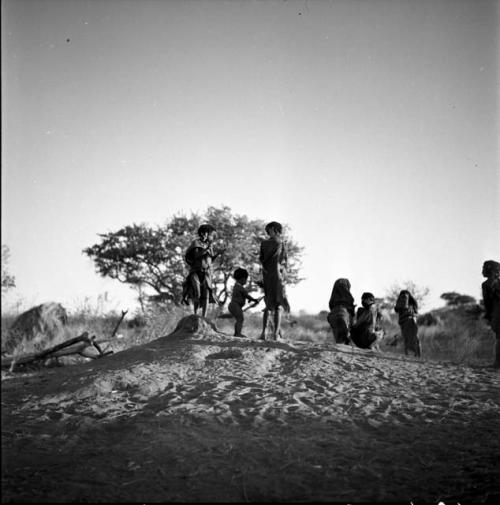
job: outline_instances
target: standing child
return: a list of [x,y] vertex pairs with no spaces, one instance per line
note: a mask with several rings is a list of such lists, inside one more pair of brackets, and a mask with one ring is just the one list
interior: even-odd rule
[[485,318],[488,322],[496,336],[495,353],[495,360],[493,364],[495,368],[500,368],[500,263],[493,260],[489,260],[484,262],[482,270],[482,274],[486,279],[482,284],[482,289],[483,301],[485,309]]
[[418,334],[418,328],[416,318],[418,311],[418,303],[408,290],[401,290],[395,305],[395,310],[398,314],[398,321],[403,339],[404,343],[404,351],[406,356],[409,350],[411,350],[417,358],[421,356],[421,349]]
[[240,337],[246,337],[242,333],[242,329],[244,320],[243,309],[244,304],[248,300],[256,304],[262,299],[256,299],[250,296],[246,288],[244,287],[247,282],[249,275],[248,271],[242,268],[238,268],[234,271],[233,276],[236,281],[232,291],[232,295],[231,300],[228,306],[228,309],[231,314],[236,319],[235,326],[235,336]]
[[368,349],[374,349],[378,350],[378,334],[380,331],[379,323],[381,319],[381,315],[375,302],[375,298],[373,294],[369,292],[362,293],[361,299],[362,307],[358,308],[356,315],[356,321],[353,325],[351,331],[351,339],[357,347]]
[[350,291],[351,285],[348,279],[344,278],[340,278],[335,281],[329,302],[330,313],[328,314],[327,319],[332,329],[336,343],[350,344],[350,330],[354,316],[355,305],[354,304],[354,299]]
[[193,303],[194,315],[201,306],[202,316],[206,317],[208,307],[208,303],[220,303],[216,295],[213,283],[212,274],[212,262],[221,252],[215,254],[212,245],[215,233],[215,228],[209,224],[203,224],[198,229],[198,238],[194,240],[187,249],[185,255],[185,259],[190,268],[189,273],[184,284],[183,295],[183,302],[188,304],[191,299]]
[[266,225],[265,230],[269,237],[261,242],[259,259],[262,266],[264,297],[266,307],[263,314],[263,328],[259,340],[266,340],[266,330],[270,311],[274,313],[273,338],[276,341],[281,334],[281,310],[290,311],[290,307],[286,295],[284,281],[287,265],[287,256],[286,243],[281,239],[282,231],[282,225],[274,221]]

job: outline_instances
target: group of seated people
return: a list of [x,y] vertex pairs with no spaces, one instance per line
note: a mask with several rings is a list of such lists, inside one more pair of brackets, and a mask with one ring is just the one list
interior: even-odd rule
[[[335,341],[342,344],[348,344],[352,343],[361,348],[378,350],[380,340],[383,335],[381,324],[382,315],[376,304],[374,295],[369,292],[362,293],[361,302],[362,306],[355,312],[354,299],[350,291],[351,285],[348,279],[340,278],[335,281],[329,302],[329,312],[327,319],[332,329]],[[416,317],[418,310],[418,304],[409,291],[401,290],[395,305],[395,310],[398,314],[398,319],[404,343],[405,355],[411,350],[419,358],[421,354]]]

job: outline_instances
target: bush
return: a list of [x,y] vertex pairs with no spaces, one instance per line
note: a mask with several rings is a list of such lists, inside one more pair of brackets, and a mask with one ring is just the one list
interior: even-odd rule
[[495,339],[493,333],[484,319],[478,319],[469,315],[465,310],[452,309],[441,313],[442,324],[433,326],[418,328],[424,356],[431,359],[448,360],[454,363],[470,365],[487,362],[492,359]]

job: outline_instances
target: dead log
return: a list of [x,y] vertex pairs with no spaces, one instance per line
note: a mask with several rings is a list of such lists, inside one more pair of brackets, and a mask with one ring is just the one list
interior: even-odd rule
[[[54,357],[58,357],[72,355],[76,354],[95,359],[111,354],[113,351],[104,352],[97,341],[95,336],[89,337],[87,331],[80,335],[55,346],[38,353],[17,356],[5,357],[1,359],[1,368],[9,367],[12,372],[17,365],[23,365],[43,360]],[[99,353],[96,357],[83,352],[83,351],[90,346],[95,347]]]

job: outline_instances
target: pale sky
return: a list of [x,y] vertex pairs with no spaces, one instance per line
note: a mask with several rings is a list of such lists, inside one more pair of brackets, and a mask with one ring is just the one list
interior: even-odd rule
[[2,0],[2,243],[11,248],[10,269],[18,287],[8,296],[24,300],[25,308],[47,301],[59,301],[70,309],[107,292],[112,309],[134,308],[134,291],[119,282],[100,278],[82,249],[99,242],[98,233],[112,232],[135,222],[158,226],[177,213],[204,212],[208,206],[228,205],[236,213],[255,219],[287,223],[295,240],[304,247],[302,283],[288,290],[292,311],[318,312],[327,308],[332,285],[338,277],[349,277],[357,304],[364,290],[381,297],[393,283],[409,279],[431,290],[425,309],[441,306],[440,293],[453,290],[480,298],[481,268],[484,259],[500,259],[500,184],[498,128],[499,68],[499,2],[487,0],[258,0]]

